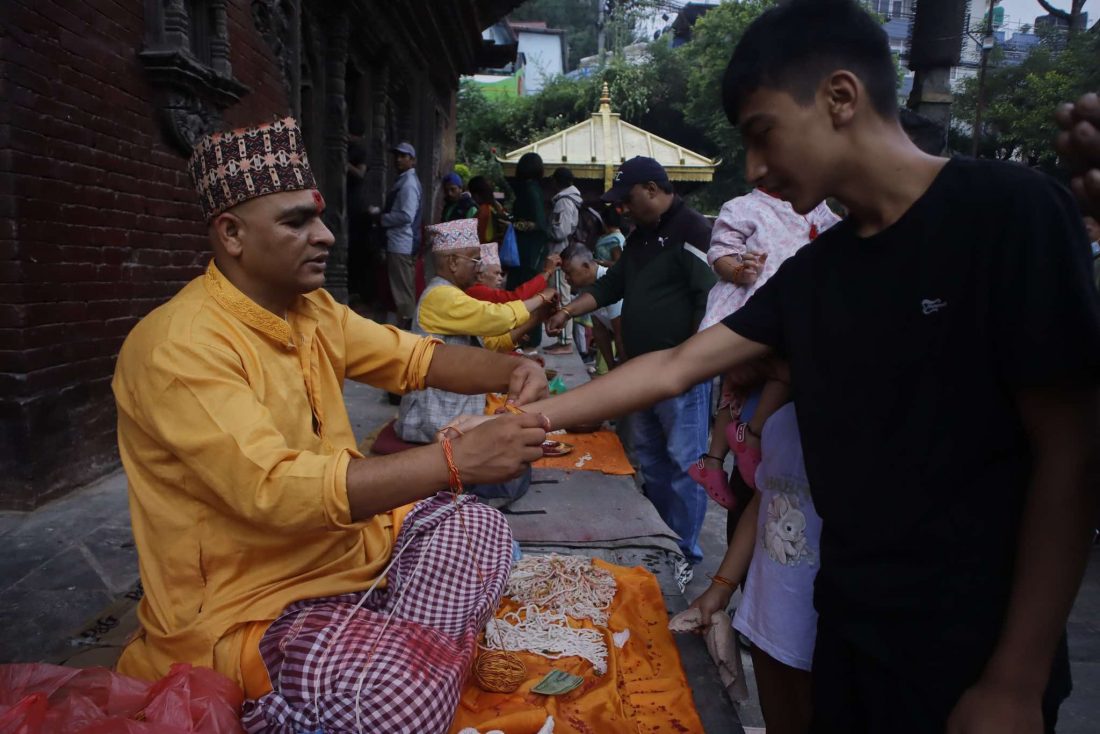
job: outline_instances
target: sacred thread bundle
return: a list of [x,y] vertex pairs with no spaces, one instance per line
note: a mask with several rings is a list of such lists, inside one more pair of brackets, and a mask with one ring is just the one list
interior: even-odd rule
[[[494,651],[529,652],[551,659],[578,656],[590,662],[600,676],[607,671],[607,646],[601,630],[572,626],[570,619],[588,619],[598,626],[606,626],[616,590],[615,578],[608,572],[598,568],[587,557],[551,554],[528,556],[516,562],[504,593],[523,606],[498,618],[490,618],[486,626],[483,657]],[[491,658],[486,664],[494,670],[505,667],[499,659]],[[503,685],[503,677],[491,673],[489,685]],[[506,667],[515,671],[515,664],[509,663]]]

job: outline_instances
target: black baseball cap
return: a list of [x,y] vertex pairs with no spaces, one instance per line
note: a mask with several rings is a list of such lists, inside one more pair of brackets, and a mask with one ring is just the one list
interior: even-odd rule
[[641,156],[637,156],[623,163],[614,177],[612,187],[601,196],[601,200],[616,203],[625,200],[633,186],[651,181],[658,183],[668,182],[668,176],[664,167],[653,158]]

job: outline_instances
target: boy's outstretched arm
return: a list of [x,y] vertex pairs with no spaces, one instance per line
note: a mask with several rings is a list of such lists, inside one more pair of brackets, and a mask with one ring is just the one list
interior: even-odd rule
[[963,695],[949,719],[948,734],[972,734],[1043,731],[1041,700],[1050,674],[1052,660],[1086,565],[1098,504],[1097,468],[1100,433],[1100,397],[1096,389],[1051,388],[1020,393],[1017,399],[1034,458],[1032,476],[1020,527],[1012,595],[1000,639],[978,682]]
[[769,354],[769,347],[742,337],[720,323],[697,334],[677,347],[636,357],[599,379],[549,399],[535,402],[524,406],[525,412],[545,414],[553,428],[594,422],[627,414],[680,394],[697,384],[724,372],[732,367]]

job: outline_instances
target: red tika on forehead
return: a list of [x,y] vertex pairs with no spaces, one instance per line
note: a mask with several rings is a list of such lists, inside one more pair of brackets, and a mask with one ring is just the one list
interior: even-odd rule
[[317,213],[320,215],[326,209],[326,204],[323,195],[318,190],[314,189],[311,193],[312,193],[314,203],[317,209]]
[[[316,189],[316,184],[304,146],[304,141],[295,119],[288,117],[267,124],[218,133],[205,137],[196,144],[188,166],[199,196],[204,219],[208,221],[223,212],[249,199],[280,192]],[[325,202],[315,191],[315,201],[322,210]]]

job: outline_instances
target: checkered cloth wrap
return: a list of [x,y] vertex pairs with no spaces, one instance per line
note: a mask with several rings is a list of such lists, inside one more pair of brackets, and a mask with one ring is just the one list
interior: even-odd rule
[[[375,590],[344,627],[340,628],[362,596],[358,593],[303,601],[290,605],[263,637],[259,646],[275,691],[245,703],[242,724],[248,733],[295,734],[308,731],[436,734],[448,730],[476,650],[477,635],[498,605],[511,569],[512,534],[502,514],[467,495],[459,497],[461,519],[450,494],[441,493],[416,505],[403,522],[393,552],[405,548],[389,572],[387,588]],[[357,723],[356,691],[362,681]],[[475,556],[486,586],[473,566]]]
[[300,129],[293,118],[288,117],[268,124],[207,135],[196,144],[188,165],[191,176],[198,193],[204,219],[208,221],[242,202],[268,194],[317,188]]

